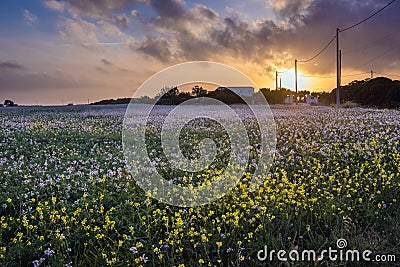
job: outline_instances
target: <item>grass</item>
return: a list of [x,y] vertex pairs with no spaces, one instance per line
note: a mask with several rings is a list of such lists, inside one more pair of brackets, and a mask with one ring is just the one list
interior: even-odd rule
[[[273,108],[277,127],[277,152],[274,164],[269,174],[265,173],[263,185],[255,192],[249,192],[247,185],[252,173],[246,173],[234,189],[218,201],[197,208],[179,208],[160,203],[145,194],[126,171],[121,139],[123,108],[87,108],[79,109],[35,109],[28,112],[24,109],[0,110],[0,187],[0,266],[247,266],[278,265],[278,260],[263,263],[257,259],[257,252],[266,246],[274,250],[313,249],[319,252],[329,247],[336,248],[336,239],[343,238],[347,239],[349,249],[370,250],[375,253],[400,254],[399,210],[400,162],[400,115],[399,111],[364,109],[336,109],[321,107],[291,109]],[[330,262],[326,260],[319,265],[357,265],[356,263]],[[186,145],[194,141],[194,134],[182,134]],[[295,266],[309,266],[309,262],[290,262]],[[185,146],[186,155],[197,155],[189,147]],[[217,170],[210,169],[202,174],[213,176]]]

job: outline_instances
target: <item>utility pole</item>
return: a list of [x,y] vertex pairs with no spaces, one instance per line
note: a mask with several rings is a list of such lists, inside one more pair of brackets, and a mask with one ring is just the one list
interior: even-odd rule
[[338,27],[336,30],[336,44],[337,52],[336,50],[337,58],[337,82],[336,99],[336,106],[339,107],[340,105],[340,93],[341,79],[340,75],[341,75],[340,57],[339,42],[339,35],[340,31]]
[[276,90],[278,90],[278,71],[276,71]]
[[281,91],[282,88],[282,78],[280,78],[280,86],[279,87]]
[[295,59],[295,86],[296,96],[295,94],[296,101],[296,105],[298,105],[298,84],[297,75],[298,77],[297,72],[297,59]]
[[339,50],[339,56],[340,54],[339,63],[339,72],[340,84],[340,88],[341,86],[341,75],[342,77],[341,73],[342,75],[341,69],[342,71],[342,50]]
[[371,79],[373,79],[373,74],[374,76],[373,70],[371,70]]

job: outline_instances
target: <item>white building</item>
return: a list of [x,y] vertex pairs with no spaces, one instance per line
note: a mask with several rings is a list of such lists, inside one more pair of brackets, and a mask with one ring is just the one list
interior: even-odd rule
[[310,95],[306,95],[306,103],[310,105],[311,104],[317,104],[319,101],[318,97],[315,97]]
[[285,104],[293,104],[293,98],[294,100],[293,95],[287,95],[284,101]]
[[[250,97],[252,97],[254,94],[255,89],[252,87],[228,87],[228,89],[229,89],[235,93],[241,96]],[[220,87],[215,90],[220,91],[227,89],[226,87]]]

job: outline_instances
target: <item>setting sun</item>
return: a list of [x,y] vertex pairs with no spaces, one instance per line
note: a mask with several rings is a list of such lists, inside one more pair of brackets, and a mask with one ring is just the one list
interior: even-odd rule
[[[282,88],[286,88],[293,89],[295,88],[295,72],[294,68],[289,70],[284,73],[278,74],[278,87],[280,86],[280,82],[280,78],[282,82]],[[304,90],[313,91],[313,88],[314,84],[310,80],[303,76],[302,72],[298,70],[298,76],[297,83],[298,89],[299,91]]]

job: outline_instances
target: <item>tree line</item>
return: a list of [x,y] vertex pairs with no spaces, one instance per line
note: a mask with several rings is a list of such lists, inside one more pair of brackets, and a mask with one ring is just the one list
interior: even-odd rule
[[[351,82],[347,85],[341,87],[340,95],[341,97],[341,103],[352,102],[364,107],[391,108],[400,108],[400,81],[382,77],[372,79],[356,80]],[[289,89],[283,88],[276,90],[272,90],[269,88],[262,88],[252,97],[247,97],[239,96],[226,88],[221,90],[209,91],[198,85],[195,85],[190,92],[180,92],[177,86],[167,87],[162,88],[156,97],[158,105],[178,105],[190,99],[200,97],[208,97],[216,99],[228,104],[245,104],[244,99],[254,103],[255,104],[261,93],[270,104],[284,104],[286,97],[290,95],[295,96],[295,92]],[[305,101],[306,95],[311,95],[319,98],[319,105],[331,105],[336,103],[336,88],[329,92],[311,92],[307,90],[298,91],[298,98],[300,103]],[[146,97],[132,99],[126,98],[103,100],[92,104],[95,105],[118,104],[129,104],[131,101],[137,103],[153,103],[155,100],[145,96]]]
[[[203,97],[208,97],[216,99],[221,101],[227,104],[242,104],[246,102],[239,96],[228,89],[222,90],[208,91],[201,86],[195,85],[190,92],[181,92],[177,86],[167,87],[162,88],[159,94],[154,98],[158,100],[156,105],[178,105],[186,101],[194,98]],[[141,103],[153,103],[154,99],[144,96],[145,97],[130,99],[132,98],[124,98],[103,100],[98,102],[93,103],[90,105],[103,105],[118,104]]]
[[[400,108],[400,80],[392,80],[388,78],[382,77],[378,77],[373,79],[357,80],[351,82],[347,85],[341,87],[340,94],[341,103],[351,102],[359,104],[360,106],[382,108]],[[322,100],[328,104],[334,104],[336,100],[336,89],[335,89],[328,95]]]

